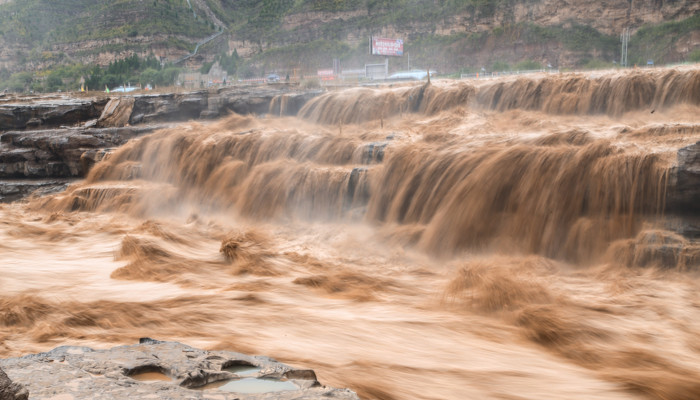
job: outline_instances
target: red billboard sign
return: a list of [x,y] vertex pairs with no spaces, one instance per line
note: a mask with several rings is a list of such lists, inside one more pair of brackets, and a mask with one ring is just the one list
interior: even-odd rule
[[371,55],[396,56],[403,56],[403,39],[377,38],[373,37],[371,41],[372,44],[371,49]]
[[333,69],[320,69],[316,71],[318,76],[321,80],[332,80],[335,78],[335,74]]

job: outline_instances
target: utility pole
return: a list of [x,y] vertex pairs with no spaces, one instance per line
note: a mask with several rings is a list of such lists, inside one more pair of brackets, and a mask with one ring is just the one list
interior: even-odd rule
[[623,32],[620,37],[622,42],[621,57],[620,65],[623,67],[627,67],[628,65],[627,50],[628,52],[628,44],[630,37],[629,28],[624,28]]
[[408,61],[407,70],[410,71],[410,52],[407,52]]

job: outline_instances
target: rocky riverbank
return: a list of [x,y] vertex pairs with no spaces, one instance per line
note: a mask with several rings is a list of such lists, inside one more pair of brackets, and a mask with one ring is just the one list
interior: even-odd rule
[[14,201],[38,190],[44,193],[63,189],[72,180],[84,176],[92,165],[103,158],[112,149],[125,143],[130,139],[170,125],[161,124],[142,126],[132,126],[117,128],[64,128],[30,131],[12,131],[0,134],[0,202]]
[[294,115],[310,99],[317,95],[317,91],[294,92],[283,87],[249,89],[229,88],[178,93],[123,95],[111,97],[106,96],[75,98],[68,96],[4,96],[0,98],[0,202],[15,201],[37,190],[45,193],[63,189],[69,181],[85,176],[93,164],[100,160],[114,148],[123,145],[128,140],[183,121],[216,118],[230,113],[262,115],[272,111],[275,115]]
[[[110,101],[121,101],[129,106],[127,117],[121,124],[142,124],[160,122],[178,122],[202,118],[214,118],[232,112],[240,114],[268,114],[273,99],[284,96],[287,100],[281,113],[285,115],[295,115],[306,102],[320,93],[320,91],[299,91],[281,86],[277,87],[230,88],[172,93],[134,94],[114,95],[100,94],[96,96],[75,97],[69,94],[59,95],[0,96],[0,131],[69,127],[90,126],[93,120],[106,118],[110,113],[103,115]],[[280,114],[279,108],[275,113]]]
[[0,393],[16,393],[15,397],[2,397],[2,399],[27,399],[22,394],[28,392],[32,399],[133,399],[153,398],[182,399],[335,399],[354,400],[359,398],[352,390],[330,388],[319,383],[313,370],[292,368],[267,357],[246,355],[228,351],[205,351],[174,342],[165,342],[144,338],[136,345],[116,347],[108,350],[95,350],[85,347],[62,346],[48,352],[10,359],[0,360],[0,365],[14,383],[0,380]]

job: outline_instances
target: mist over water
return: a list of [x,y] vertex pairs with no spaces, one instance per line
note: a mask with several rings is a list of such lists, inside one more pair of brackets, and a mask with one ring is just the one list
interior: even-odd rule
[[666,214],[666,196],[677,149],[700,141],[700,72],[696,70],[662,70],[597,76],[566,75],[479,83],[435,82],[429,86],[410,84],[329,92],[309,102],[296,117],[284,117],[285,98],[277,99],[268,118],[233,116],[212,124],[189,123],[130,141],[92,169],[87,179],[56,195],[0,206],[0,356],[17,356],[66,344],[102,347],[131,343],[143,336],[182,341],[194,346],[267,355],[288,363],[315,369],[322,383],[355,389],[363,399],[551,398],[610,399],[620,398],[693,399],[700,397],[700,245],[672,230],[674,217]]

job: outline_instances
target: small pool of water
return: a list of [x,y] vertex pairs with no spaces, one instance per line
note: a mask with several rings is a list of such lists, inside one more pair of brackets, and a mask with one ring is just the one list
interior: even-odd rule
[[145,372],[136,374],[128,376],[137,381],[151,382],[158,381],[171,381],[172,379],[166,375],[160,372]]
[[222,369],[228,372],[234,373],[241,376],[250,376],[254,375],[260,371],[261,371],[261,368],[245,365],[235,365]]
[[230,392],[246,394],[263,393],[300,390],[297,386],[291,382],[287,381],[272,380],[268,379],[244,378],[245,379],[214,382],[198,388],[198,390],[208,390],[215,389]]

